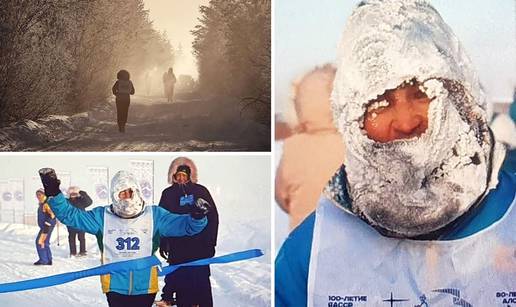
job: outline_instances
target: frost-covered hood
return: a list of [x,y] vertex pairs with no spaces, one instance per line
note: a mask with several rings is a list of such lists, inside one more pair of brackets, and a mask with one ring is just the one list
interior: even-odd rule
[[[337,63],[337,70],[332,97],[332,110],[338,130],[342,133],[346,150],[345,161],[349,195],[352,203],[349,209],[386,235],[400,237],[415,237],[434,232],[446,226],[469,210],[484,193],[489,185],[496,185],[497,170],[492,170],[503,158],[503,150],[495,148],[486,120],[486,102],[477,76],[459,41],[434,8],[424,1],[416,0],[371,0],[360,3],[347,22],[339,49]],[[423,85],[419,88],[433,98],[428,111],[428,129],[419,137],[383,143],[378,143],[368,138],[363,128],[363,119],[368,102],[410,80],[415,80]]]
[[175,181],[174,174],[176,173],[177,169],[180,165],[186,165],[190,168],[191,172],[190,177],[190,181],[194,183],[197,183],[198,177],[198,172],[195,163],[190,159],[186,157],[178,157],[172,161],[169,167],[168,176],[168,184],[172,184],[177,181]]
[[[115,214],[123,218],[131,218],[137,216],[143,211],[144,205],[144,201],[142,195],[142,191],[138,181],[132,173],[125,171],[120,171],[112,178],[111,185],[111,189],[112,209]],[[123,200],[119,198],[119,193],[127,189],[131,189],[133,191],[133,195],[132,199],[127,199]]]

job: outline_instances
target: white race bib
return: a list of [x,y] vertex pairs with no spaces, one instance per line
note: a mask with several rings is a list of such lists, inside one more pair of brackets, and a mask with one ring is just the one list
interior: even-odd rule
[[478,307],[495,306],[512,307],[516,306],[516,213],[514,200],[506,215],[493,225],[471,236],[461,239],[449,241],[430,241],[404,240],[384,237],[363,221],[339,208],[326,198],[321,198],[316,213],[309,271],[308,290],[308,306],[340,307],[361,306],[405,306],[409,307],[424,306],[449,306]]
[[112,213],[109,207],[105,207],[103,241],[103,264],[134,259],[152,255],[153,219],[153,213],[150,206],[146,206],[142,214],[136,218],[128,219],[121,218]]

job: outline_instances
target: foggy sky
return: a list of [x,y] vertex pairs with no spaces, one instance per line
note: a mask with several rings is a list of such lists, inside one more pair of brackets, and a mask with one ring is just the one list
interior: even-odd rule
[[144,0],[145,6],[149,11],[149,16],[157,30],[161,31],[166,30],[170,41],[175,49],[181,44],[183,49],[183,58],[176,59],[176,63],[174,68],[176,75],[185,74],[189,74],[196,78],[198,74],[191,46],[193,38],[190,32],[198,24],[199,10],[199,6],[208,4],[209,0]]

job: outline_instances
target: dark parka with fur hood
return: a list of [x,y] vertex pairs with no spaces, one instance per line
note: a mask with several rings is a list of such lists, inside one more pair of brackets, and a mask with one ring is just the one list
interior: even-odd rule
[[[174,264],[205,258],[213,257],[215,253],[215,247],[217,242],[218,226],[219,223],[217,210],[214,202],[207,188],[197,183],[197,168],[191,159],[181,157],[174,160],[169,167],[168,180],[172,185],[164,190],[160,200],[159,205],[173,213],[180,214],[189,214],[192,209],[191,205],[185,204],[181,205],[181,198],[189,195],[193,195],[194,203],[198,198],[202,198],[210,203],[211,207],[210,211],[207,216],[208,223],[204,230],[198,234],[193,236],[175,237],[163,238],[160,243],[160,249],[169,251],[168,262]],[[190,181],[185,184],[178,184],[173,177],[179,165],[185,165],[189,166],[191,170]]]

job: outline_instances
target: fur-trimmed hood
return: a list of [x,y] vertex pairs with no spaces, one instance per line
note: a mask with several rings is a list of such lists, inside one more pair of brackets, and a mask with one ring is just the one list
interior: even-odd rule
[[197,168],[194,162],[190,158],[184,157],[178,157],[172,161],[169,167],[168,176],[168,184],[172,184],[176,182],[174,176],[176,172],[178,166],[182,165],[186,165],[191,168],[190,180],[191,182],[196,183],[197,183],[198,179],[198,173]]

